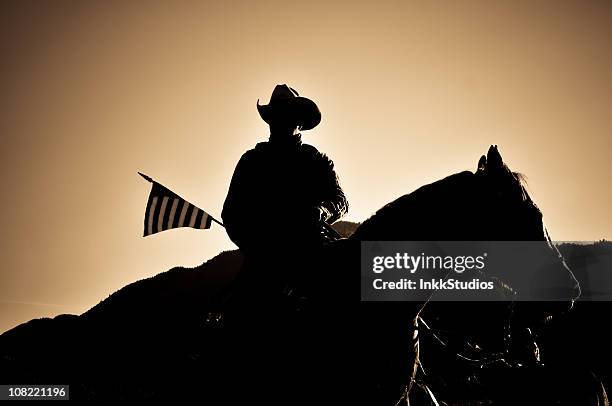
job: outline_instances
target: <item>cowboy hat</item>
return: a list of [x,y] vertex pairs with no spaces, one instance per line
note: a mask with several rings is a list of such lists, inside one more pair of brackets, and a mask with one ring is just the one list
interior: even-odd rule
[[274,121],[279,117],[288,118],[294,118],[302,130],[309,130],[317,126],[321,120],[321,114],[316,104],[311,100],[304,97],[300,97],[297,91],[284,84],[282,85],[277,85],[272,93],[269,104],[265,105],[260,105],[258,99],[257,104],[257,108],[262,119],[269,124]]

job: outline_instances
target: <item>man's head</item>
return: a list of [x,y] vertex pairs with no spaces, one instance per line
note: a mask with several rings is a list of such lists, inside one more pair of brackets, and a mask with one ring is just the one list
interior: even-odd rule
[[307,98],[299,96],[298,92],[284,84],[276,86],[271,96],[269,104],[265,105],[260,105],[258,99],[257,106],[260,115],[265,122],[269,124],[272,132],[293,132],[296,130],[309,130],[317,126],[321,120],[321,114],[316,104],[311,100]]

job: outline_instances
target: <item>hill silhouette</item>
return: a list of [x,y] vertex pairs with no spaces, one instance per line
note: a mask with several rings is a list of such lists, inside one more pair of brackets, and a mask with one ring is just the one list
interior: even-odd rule
[[612,278],[609,277],[612,272],[610,267],[612,263],[612,241],[601,240],[590,244],[566,242],[558,245],[559,250],[563,255],[567,264],[574,273],[580,283],[582,290],[582,300],[612,300],[610,293],[612,290]]
[[[194,269],[178,267],[152,277],[127,285],[81,315],[61,315],[54,318],[34,319],[0,335],[0,382],[82,382],[71,388],[71,396],[85,398],[104,398],[119,399],[132,396],[163,397],[154,384],[149,388],[147,382],[158,381],[157,373],[167,374],[167,381],[176,376],[175,368],[183,371],[190,370],[210,348],[201,348],[197,338],[206,329],[208,310],[212,308],[211,300],[236,276],[231,272],[239,270],[243,259],[239,251],[224,252]],[[115,386],[111,383],[117,379],[124,382],[135,380],[141,382],[132,386],[138,395],[127,386]]]

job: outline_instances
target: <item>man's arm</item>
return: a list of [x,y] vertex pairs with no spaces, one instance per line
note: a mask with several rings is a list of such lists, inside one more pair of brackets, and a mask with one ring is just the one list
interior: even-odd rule
[[319,205],[322,211],[322,220],[330,224],[332,224],[347,213],[349,205],[345,195],[340,185],[338,177],[335,171],[333,162],[324,154],[318,153],[320,157],[322,176],[322,183],[321,194],[322,198]]
[[241,158],[235,168],[221,215],[228,235],[233,242],[239,247],[243,248],[244,241],[248,241],[248,233],[251,227],[248,223],[250,217],[249,196],[249,191],[252,185],[249,173],[249,156],[247,151]]

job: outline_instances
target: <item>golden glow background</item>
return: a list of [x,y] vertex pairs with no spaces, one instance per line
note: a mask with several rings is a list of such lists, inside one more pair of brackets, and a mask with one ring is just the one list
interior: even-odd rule
[[218,217],[234,166],[244,151],[267,137],[267,127],[258,117],[254,104],[259,97],[266,103],[275,83],[287,83],[318,102],[323,113],[323,124],[303,137],[333,158],[352,207],[348,219],[360,221],[388,201],[450,173],[475,168],[479,156],[494,142],[512,169],[527,173],[532,196],[541,208],[553,239],[588,240],[612,236],[611,198],[612,96],[612,3],[608,1],[333,2],[304,1],[293,4],[284,1],[154,2],[3,1],[0,6],[0,218],[1,229],[0,332],[36,316],[82,312],[126,284],[179,265],[194,266],[233,246],[220,226],[204,232],[181,229],[142,239],[142,220],[150,186],[135,173],[139,169]]

